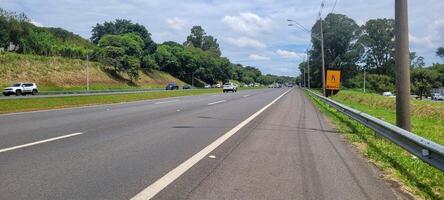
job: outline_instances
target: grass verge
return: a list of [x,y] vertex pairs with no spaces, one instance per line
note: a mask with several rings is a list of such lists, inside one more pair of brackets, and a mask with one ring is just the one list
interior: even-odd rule
[[[384,178],[398,182],[401,184],[402,189],[414,195],[420,199],[444,199],[444,173],[432,167],[413,156],[401,148],[387,140],[376,136],[372,130],[349,118],[345,115],[339,112],[317,99],[312,97],[306,93],[306,94],[330,120],[339,132],[351,143],[371,162],[380,168],[385,173]],[[368,113],[385,120],[394,118],[394,113],[388,109],[383,107],[378,108],[374,108],[358,103],[342,102],[354,108]],[[421,124],[425,120],[414,116],[413,125],[417,129],[421,129]],[[423,132],[430,131],[430,128],[423,130]],[[435,138],[435,140],[441,140],[444,138]]]
[[40,110],[53,109],[66,108],[84,106],[106,104],[126,102],[145,100],[158,99],[172,97],[186,96],[195,95],[215,93],[222,93],[221,89],[201,89],[199,90],[189,90],[167,91],[159,91],[139,93],[121,94],[100,95],[84,96],[49,97],[45,98],[4,99],[0,99],[0,114],[8,113],[32,111]]

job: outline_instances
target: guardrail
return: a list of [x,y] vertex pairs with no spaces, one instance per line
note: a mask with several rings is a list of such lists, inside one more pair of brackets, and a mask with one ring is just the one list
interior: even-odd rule
[[379,135],[386,138],[409,152],[417,157],[423,161],[440,170],[444,172],[444,146],[424,138],[384,121],[354,109],[344,105],[325,97],[318,94],[310,90],[306,90],[310,95],[315,97],[334,108],[340,112],[357,121],[361,123],[367,127],[373,130]]

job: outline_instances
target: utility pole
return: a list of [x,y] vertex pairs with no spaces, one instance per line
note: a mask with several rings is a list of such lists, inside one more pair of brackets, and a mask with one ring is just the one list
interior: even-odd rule
[[301,70],[303,70],[303,87],[306,87],[306,80],[305,71],[306,73],[305,67]]
[[307,48],[307,64],[308,68],[307,66],[308,71],[307,69],[308,73],[307,73],[308,75],[308,88],[311,89],[310,82],[310,60],[309,51]]
[[324,43],[323,26],[323,21],[321,15],[321,13],[319,13],[320,21],[320,30],[321,48],[322,66],[322,80],[323,96],[326,96],[325,79],[325,68],[324,47]]
[[409,56],[408,15],[408,0],[395,0],[395,54],[396,76],[396,88],[397,92],[396,97],[396,118],[397,126],[406,130],[411,131],[411,122],[410,99],[410,79]]
[[86,82],[87,86],[87,91],[89,91],[89,56],[87,53],[86,58],[87,56],[87,61],[86,74],[87,84]]

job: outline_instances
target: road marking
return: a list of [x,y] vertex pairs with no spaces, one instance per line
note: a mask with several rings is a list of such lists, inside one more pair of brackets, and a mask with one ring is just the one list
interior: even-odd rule
[[211,95],[213,96],[209,96],[212,97],[218,97],[220,95]]
[[201,160],[232,136],[263,112],[289,92],[291,88],[267,105],[252,115],[232,129],[217,139],[209,145],[175,168],[153,183],[135,196],[130,200],[147,200],[152,198],[161,191],[192,167]]
[[226,100],[223,100],[219,101],[207,104],[210,105],[208,106],[213,105],[221,103],[226,102]]
[[80,133],[75,133],[67,135],[56,137],[44,140],[39,141],[26,144],[16,146],[3,149],[0,149],[0,153],[4,153],[5,152],[14,150],[19,149],[36,145],[53,141],[58,140],[75,136],[80,135],[85,133],[82,132],[78,132]]
[[170,101],[157,102],[154,104],[163,104],[177,102],[181,100],[172,100]]
[[243,97],[245,98],[251,96],[249,95],[244,95]]

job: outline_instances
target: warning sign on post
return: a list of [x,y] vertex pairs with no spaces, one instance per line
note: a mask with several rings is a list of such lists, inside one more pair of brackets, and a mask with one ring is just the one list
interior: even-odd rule
[[331,90],[339,90],[340,88],[340,78],[341,72],[338,70],[327,70],[326,85],[326,89]]

